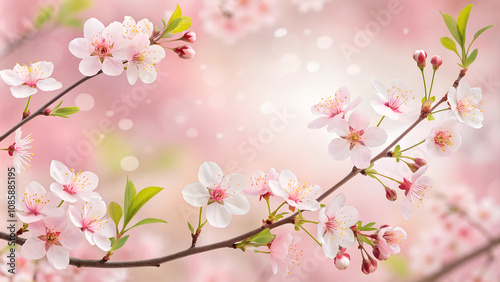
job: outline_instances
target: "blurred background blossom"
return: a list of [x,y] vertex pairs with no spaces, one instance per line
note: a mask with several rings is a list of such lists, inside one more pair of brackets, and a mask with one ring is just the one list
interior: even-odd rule
[[[300,178],[327,189],[351,170],[350,161],[336,162],[328,154],[327,145],[335,136],[325,130],[310,130],[306,125],[315,118],[309,108],[342,86],[348,87],[352,97],[363,97],[361,109],[370,114],[372,126],[381,118],[368,105],[373,98],[370,79],[374,77],[387,84],[394,78],[404,79],[416,95],[424,96],[421,78],[412,56],[415,50],[424,49],[431,56],[437,54],[444,58],[433,87],[436,97],[442,97],[459,73],[457,56],[440,45],[439,38],[449,35],[439,11],[456,16],[466,4],[474,3],[469,22],[468,35],[488,24],[496,25],[475,42],[480,54],[462,81],[483,89],[482,109],[486,118],[481,129],[463,128],[463,144],[458,152],[447,158],[436,158],[418,146],[412,153],[426,159],[436,192],[406,221],[401,218],[402,192],[396,202],[386,201],[384,189],[372,179],[359,176],[338,190],[346,195],[347,204],[357,207],[362,221],[404,227],[409,239],[402,244],[402,252],[379,264],[378,270],[369,276],[360,273],[361,257],[355,248],[350,248],[351,266],[340,272],[305,233],[299,246],[304,249],[301,267],[289,274],[273,275],[268,256],[247,251],[219,250],[182,259],[154,268],[142,268],[111,272],[102,275],[119,281],[145,279],[180,281],[329,281],[336,278],[354,281],[395,281],[431,273],[485,242],[486,237],[471,226],[469,218],[481,223],[495,236],[500,232],[498,209],[500,202],[499,147],[500,131],[499,91],[500,3],[495,0],[473,1],[387,0],[345,1],[209,0],[199,1],[113,0],[104,2],[72,0],[1,1],[0,6],[0,69],[11,69],[16,63],[25,64],[37,61],[51,61],[55,67],[52,76],[67,87],[82,77],[78,70],[79,59],[70,54],[67,43],[83,34],[82,23],[93,16],[106,25],[129,16],[139,19],[146,18],[160,26],[160,18],[168,18],[178,2],[184,15],[194,17],[191,29],[197,33],[196,56],[190,60],[181,60],[171,51],[159,65],[156,83],[128,85],[125,74],[117,77],[99,76],[80,86],[64,97],[64,106],[76,105],[82,110],[71,118],[39,117],[23,127],[23,133],[33,133],[34,142],[32,167],[16,179],[20,189],[35,179],[47,188],[52,181],[49,172],[50,160],[58,160],[78,170],[95,172],[100,178],[97,190],[106,202],[122,200],[127,174],[138,189],[153,185],[167,188],[139,213],[143,217],[155,216],[167,220],[168,224],[151,225],[132,231],[129,243],[111,259],[143,259],[174,252],[190,246],[190,235],[185,220],[196,221],[198,210],[182,200],[181,189],[196,180],[199,165],[207,160],[216,162],[224,171],[244,173],[248,182],[254,170],[290,169]],[[266,205],[255,197],[248,197],[251,203],[250,215],[235,217],[226,230],[206,226],[197,242],[201,245],[229,238],[258,226],[266,215]],[[451,281],[480,277],[486,281],[500,281],[499,262],[483,255],[445,278]],[[1,83],[0,131],[4,132],[20,120],[26,101],[12,97],[8,85]],[[376,166],[378,171],[400,179],[407,169],[391,160],[381,160]],[[420,126],[400,143],[403,148],[413,145],[427,136],[432,125],[428,123]],[[408,124],[385,120],[382,125],[388,132],[390,141],[400,133]],[[99,258],[104,255],[96,246],[85,250],[74,250],[73,256]],[[39,107],[56,93],[42,92],[32,98],[31,109]],[[4,184],[12,159],[6,153],[0,155],[3,169],[0,180]],[[463,214],[447,212],[446,199],[463,209]],[[6,202],[0,202],[0,219],[6,217]],[[1,146],[7,147],[14,141],[11,135]],[[309,213],[312,219],[317,220],[317,213]],[[43,275],[54,275],[49,269]]]

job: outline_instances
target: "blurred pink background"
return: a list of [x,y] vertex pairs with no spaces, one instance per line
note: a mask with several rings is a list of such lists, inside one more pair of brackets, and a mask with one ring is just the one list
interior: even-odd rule
[[[161,18],[168,18],[178,2],[184,15],[194,17],[191,28],[197,35],[195,59],[182,61],[171,51],[158,66],[158,81],[148,86],[140,81],[130,86],[124,74],[116,77],[101,75],[76,88],[63,98],[65,106],[77,105],[82,111],[68,119],[41,116],[21,128],[26,133],[32,132],[34,139],[32,167],[18,176],[19,190],[35,179],[48,189],[52,180],[49,173],[50,160],[58,160],[75,169],[92,171],[101,178],[97,190],[108,204],[112,200],[122,203],[127,174],[139,190],[150,185],[166,188],[140,211],[137,218],[154,217],[165,219],[169,223],[143,226],[132,231],[130,241],[116,253],[116,258],[130,259],[147,258],[175,252],[190,247],[190,234],[185,220],[195,224],[198,210],[183,201],[181,191],[188,183],[197,182],[198,167],[206,160],[214,161],[226,172],[240,172],[249,179],[255,170],[290,169],[300,178],[328,189],[351,170],[350,160],[335,162],[328,154],[328,144],[335,136],[325,130],[311,130],[306,126],[314,117],[309,108],[342,86],[349,87],[352,97],[363,97],[361,108],[370,114],[372,126],[381,118],[371,108],[369,101],[375,97],[371,90],[370,78],[375,77],[387,85],[394,77],[407,81],[414,92],[423,97],[422,79],[411,54],[416,50],[425,49],[430,57],[439,54],[445,61],[437,73],[433,93],[440,99],[456,78],[460,69],[457,56],[440,45],[440,37],[449,35],[439,11],[457,17],[461,9],[470,3],[474,3],[467,31],[469,40],[478,29],[490,24],[496,26],[485,32],[473,45],[480,53],[462,81],[483,89],[482,107],[485,117],[482,129],[463,128],[463,147],[451,157],[437,158],[428,154],[423,146],[412,151],[429,162],[428,174],[434,179],[436,189],[451,190],[464,186],[475,194],[475,198],[490,197],[500,204],[499,152],[500,126],[499,70],[500,28],[499,1],[417,1],[381,0],[359,1],[284,0],[246,1],[260,4],[243,14],[241,21],[221,22],[222,12],[237,14],[231,1],[214,0],[194,1],[95,1],[94,7],[78,15],[83,21],[94,16],[106,25],[127,15],[137,19],[147,18],[159,26]],[[382,187],[372,179],[359,176],[338,190],[347,196],[347,204],[357,207],[362,221],[404,227],[410,238],[402,244],[402,252],[393,260],[379,263],[379,269],[368,277],[360,272],[361,256],[355,247],[350,248],[351,267],[340,272],[305,233],[300,233],[304,254],[301,268],[287,276],[283,274],[273,275],[268,256],[250,251],[218,250],[182,259],[154,268],[131,269],[127,271],[129,280],[188,281],[328,281],[347,278],[351,281],[387,281],[418,276],[419,271],[411,269],[410,246],[417,243],[420,232],[432,229],[439,221],[430,209],[432,198],[415,210],[409,221],[402,220],[400,210],[404,194],[395,202],[386,201]],[[0,69],[12,69],[14,65],[45,60],[55,64],[54,77],[67,87],[82,77],[78,70],[79,60],[68,51],[68,42],[83,35],[83,29],[50,25],[0,59]],[[49,1],[2,1],[0,5],[0,46],[4,48],[23,31],[38,9]],[[222,230],[206,225],[198,241],[202,245],[230,238],[259,226],[267,211],[265,203],[248,196],[252,206],[249,215],[234,216],[230,226]],[[6,83],[0,83],[0,132],[4,132],[20,120],[26,100],[13,98]],[[405,168],[386,158],[375,165],[377,170],[398,178],[405,176]],[[400,143],[404,149],[426,137],[432,124],[425,122]],[[385,119],[382,125],[392,140],[409,125]],[[35,109],[57,94],[38,91],[32,98],[31,110]],[[3,152],[0,182],[6,183],[7,167],[11,165],[11,157]],[[7,214],[5,201],[0,201],[0,218]],[[13,135],[1,143],[5,149],[13,142]],[[316,212],[306,214],[313,220],[318,220]],[[431,67],[426,67],[426,77],[431,78]],[[96,248],[94,259],[104,255]],[[311,233],[316,234],[316,226],[308,226]],[[498,233],[499,227],[491,226]]]

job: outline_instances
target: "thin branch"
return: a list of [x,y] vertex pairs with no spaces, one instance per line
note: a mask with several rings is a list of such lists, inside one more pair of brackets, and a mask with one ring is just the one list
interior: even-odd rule
[[[100,260],[90,260],[74,258],[70,258],[70,264],[79,267],[114,268],[126,268],[150,266],[154,266],[158,267],[162,264],[173,260],[188,256],[221,248],[235,248],[235,244],[256,234],[267,228],[273,229],[282,225],[293,223],[295,217],[299,214],[296,211],[295,213],[279,221],[272,224],[267,224],[238,236],[219,242],[199,247],[189,247],[185,250],[172,254],[155,258],[143,260],[115,262]],[[352,171],[341,180],[317,198],[317,202],[323,200],[359,173],[361,169],[353,167]],[[424,113],[414,123],[381,152],[371,160],[374,162],[387,155],[387,152],[415,127],[415,126],[425,118]],[[457,87],[461,78],[465,75],[465,71],[461,70],[457,79],[452,86]],[[9,240],[9,235],[0,231],[0,239]],[[433,110],[440,104],[446,101],[446,94],[432,109]],[[20,238],[16,238],[16,242],[20,245],[24,244],[25,239]],[[82,79],[79,83],[86,81]],[[87,77],[83,79],[88,79],[92,77]]]
[[33,113],[15,125],[4,134],[0,137],[0,142],[2,141],[11,134],[23,125],[25,124],[36,117],[44,114],[45,110],[46,109],[70,91],[72,90],[84,82],[102,73],[102,71],[99,71],[98,73],[92,76],[87,76],[81,79],[69,87],[53,98],[46,103]]

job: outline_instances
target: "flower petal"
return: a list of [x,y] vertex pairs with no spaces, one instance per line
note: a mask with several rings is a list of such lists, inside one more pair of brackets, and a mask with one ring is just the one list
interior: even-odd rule
[[2,79],[3,79],[5,83],[11,86],[18,86],[23,84],[24,82],[17,74],[17,73],[12,70],[8,69],[0,71],[0,75]]
[[47,78],[45,79],[39,80],[36,84],[36,85],[40,90],[45,91],[51,91],[56,90],[62,88],[62,84],[53,78]]
[[243,215],[249,212],[250,208],[250,204],[248,200],[242,195],[241,194],[237,194],[229,197],[224,200],[224,206],[228,209],[231,214],[239,215]]
[[123,62],[120,60],[114,57],[106,57],[103,62],[102,64],[102,68],[103,72],[107,75],[113,76],[117,76],[121,74],[122,73],[124,69]]
[[76,57],[82,59],[86,57],[89,57],[93,52],[92,44],[86,39],[84,38],[77,38],[72,40],[69,44],[69,49],[72,54]]
[[95,56],[91,56],[83,58],[79,65],[79,70],[83,75],[88,76],[92,76],[96,74],[102,69],[102,65],[100,60],[99,57]]
[[27,85],[20,85],[18,86],[13,86],[10,88],[12,95],[16,98],[24,98],[32,95],[36,93],[37,91],[37,89],[33,87],[31,87]]
[[98,233],[94,233],[94,241],[97,246],[104,251],[109,251],[111,248],[111,242],[109,238],[103,234],[99,232]]
[[210,198],[210,194],[206,187],[203,185],[199,183],[192,183],[188,185],[182,190],[183,197],[185,201],[192,205],[196,207],[200,207],[206,205],[208,202]]
[[206,217],[209,223],[213,226],[219,228],[223,228],[229,225],[229,224],[231,220],[231,214],[227,208],[223,205],[221,205],[217,203],[213,203],[209,205],[208,204],[206,211]]
[[[346,198],[344,194],[339,194],[333,198],[330,203],[326,208],[325,213],[327,217],[332,218],[333,218],[344,205],[346,200]],[[327,218],[325,222],[328,220]]]
[[54,268],[59,269],[66,269],[69,264],[69,253],[67,249],[62,246],[55,245],[51,245],[51,246],[47,251],[47,258],[49,262]]
[[222,182],[221,180],[221,185],[224,186],[228,187],[227,191],[231,193],[238,193],[242,192],[245,186],[245,178],[243,175],[234,173],[223,177]]
[[358,168],[363,169],[369,167],[371,159],[371,150],[365,146],[357,145],[351,151],[351,159],[354,165]]
[[198,173],[198,177],[200,181],[200,183],[206,187],[211,189],[214,188],[220,184],[223,178],[223,173],[220,167],[214,162],[208,161],[210,162],[205,162],[201,165]]
[[[22,256],[27,259],[32,259],[34,260],[42,258],[46,253],[45,246],[45,242],[36,237],[31,237],[26,240],[21,248],[21,256]],[[30,228],[31,230],[31,226],[30,224]]]
[[349,155],[350,153],[350,149],[349,151],[350,144],[349,142],[345,140],[340,138],[336,138],[331,141],[328,147],[329,153],[331,157],[335,160],[341,161],[346,159]]
[[130,84],[133,85],[135,84],[138,78],[138,73],[137,64],[135,63],[129,62],[126,73],[127,75],[127,79]]
[[379,127],[370,127],[365,130],[362,136],[364,138],[365,138],[363,141],[367,147],[375,147],[383,145],[387,139],[387,134],[384,129],[383,129]]
[[101,33],[104,29],[105,28],[103,24],[98,20],[95,18],[89,18],[84,24],[84,37],[89,40],[92,40],[94,36],[100,39],[101,35]]
[[353,128],[358,131],[361,130],[365,130],[368,128],[369,124],[369,120],[368,116],[360,111],[355,111],[350,115],[349,120],[349,126]]
[[319,117],[317,118],[308,124],[308,128],[313,129],[319,129],[323,127],[328,125],[331,118],[329,117]]

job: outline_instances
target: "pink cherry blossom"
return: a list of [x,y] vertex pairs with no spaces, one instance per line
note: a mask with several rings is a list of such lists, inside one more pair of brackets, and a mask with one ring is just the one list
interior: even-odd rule
[[69,206],[68,210],[69,216],[74,225],[84,232],[86,238],[91,245],[96,245],[101,249],[108,252],[111,248],[111,243],[109,238],[116,236],[116,229],[114,224],[109,217],[105,217],[106,211],[106,204],[101,199],[93,198],[85,204],[85,206],[81,208],[77,208],[76,206]]
[[90,76],[97,74],[101,69],[106,74],[112,76],[116,76],[121,74],[124,68],[122,60],[126,59],[125,51],[128,46],[128,40],[124,37],[125,29],[122,24],[118,22],[114,22],[106,27],[98,20],[94,18],[91,18],[84,23],[84,38],[76,38],[69,43],[70,52],[75,56],[82,59],[79,65],[79,70],[83,75]]
[[371,105],[376,112],[392,120],[408,121],[415,117],[420,113],[419,104],[406,82],[400,79],[395,79],[391,81],[391,85],[387,87],[378,80],[372,77],[373,92],[377,95],[377,99],[371,101]]
[[412,212],[411,209],[411,202],[415,203],[418,207],[424,199],[426,193],[428,193],[432,187],[433,180],[428,176],[422,176],[426,171],[428,167],[424,166],[414,173],[411,180],[404,178],[404,183],[400,184],[399,188],[405,191],[405,197],[402,208],[402,214],[404,219],[409,219]]
[[173,49],[173,50],[180,58],[185,59],[190,59],[194,57],[195,55],[195,51],[191,46],[187,45],[182,45],[184,46],[179,46]]
[[359,97],[352,102],[350,102],[350,93],[347,87],[342,87],[337,90],[335,94],[334,98],[330,97],[327,99],[322,99],[322,101],[311,108],[312,113],[319,116],[321,116],[309,123],[308,127],[312,129],[318,129],[328,125],[328,130],[335,126],[338,120],[345,118],[346,113],[358,106],[361,102],[363,100]]
[[99,180],[98,176],[91,172],[87,171],[75,173],[73,168],[71,172],[65,165],[58,161],[52,160],[50,167],[50,174],[57,183],[52,183],[50,187],[51,191],[55,193],[61,199],[72,203],[76,202],[79,198],[85,201],[88,201],[92,198],[101,198],[99,194],[92,191],[97,187]]
[[24,223],[31,223],[40,220],[45,217],[49,216],[53,217],[62,215],[65,211],[61,208],[57,208],[61,201],[53,192],[47,192],[43,186],[34,180],[27,187],[20,201],[16,202],[17,215]]
[[270,251],[270,259],[273,271],[274,274],[287,272],[288,274],[292,270],[299,265],[299,262],[302,256],[302,250],[297,248],[296,244],[300,242],[301,238],[297,236],[292,236],[289,231],[284,230],[279,233],[276,236],[269,247]]
[[123,25],[125,30],[124,34],[123,34],[125,38],[129,39],[133,39],[136,35],[143,34],[147,35],[148,39],[152,35],[154,27],[152,23],[147,19],[143,19],[137,23],[136,22],[133,18],[129,16],[125,16],[123,21],[122,24]]
[[431,134],[426,138],[427,146],[428,150],[435,155],[439,157],[448,156],[459,149],[461,145],[462,141],[460,134],[461,128],[462,126],[453,119],[448,119],[436,127],[431,130]]
[[416,61],[419,68],[421,68],[425,67],[426,63],[427,53],[423,50],[416,50],[414,53],[413,57],[415,61]]
[[312,185],[297,179],[297,178],[290,170],[283,170],[279,176],[279,181],[269,181],[269,185],[274,195],[281,197],[291,206],[303,210],[315,211],[320,208],[320,204],[315,198],[319,197],[322,189],[319,185]]
[[387,140],[387,135],[382,128],[374,127],[368,128],[369,124],[369,117],[360,112],[354,111],[349,118],[349,122],[343,119],[338,121],[337,125],[333,127],[328,131],[338,134],[340,138],[333,139],[329,145],[329,153],[332,158],[340,161],[346,159],[350,154],[352,162],[355,166],[362,169],[366,168],[370,165],[371,155],[371,150],[367,147],[374,147],[382,145]]
[[353,245],[355,241],[354,232],[349,228],[358,222],[359,216],[358,212],[353,206],[344,206],[346,198],[342,193],[333,198],[329,205],[321,209],[319,213],[319,220],[317,232],[318,239],[322,246],[324,252],[327,257],[332,258],[336,257],[340,247],[349,247]]
[[29,66],[16,64],[13,70],[8,69],[0,71],[0,75],[4,82],[12,86],[10,89],[14,97],[19,98],[24,98],[37,93],[37,88],[43,91],[53,91],[62,88],[62,84],[53,78],[49,78],[53,71],[54,67],[51,62],[42,61],[31,64]]
[[244,192],[250,195],[258,195],[262,196],[268,194],[272,196],[273,194],[269,184],[270,181],[277,181],[279,178],[279,174],[272,167],[267,175],[262,171],[257,171],[252,175],[251,180],[251,184],[245,188]]
[[248,213],[250,206],[248,201],[241,193],[245,186],[245,180],[243,176],[239,174],[232,174],[225,176],[219,166],[213,162],[205,162],[200,167],[198,175],[200,183],[193,183],[186,186],[182,192],[184,199],[190,204],[196,207],[201,207],[207,205],[206,213],[206,217],[209,223],[214,227],[223,228],[229,225],[231,221],[232,214],[241,215]]
[[127,61],[128,59],[127,76],[128,82],[133,85],[137,80],[138,76],[144,83],[151,83],[155,81],[157,77],[157,71],[154,66],[165,57],[165,50],[160,45],[150,45],[149,37],[145,33],[140,33],[131,40],[131,44],[127,51]]
[[450,106],[452,111],[459,122],[464,123],[474,128],[481,128],[484,117],[483,112],[477,108],[479,104],[482,97],[482,90],[479,88],[471,88],[468,83],[462,82],[457,88],[451,87],[448,92],[448,102]]
[[58,269],[65,269],[69,264],[69,253],[68,249],[72,249],[79,245],[82,239],[82,234],[76,227],[67,224],[68,220],[66,215],[59,217],[48,217],[42,220],[29,224],[29,232],[26,233],[28,237],[21,249],[21,255],[28,259],[39,259],[46,255],[48,260],[51,265]]
[[382,257],[386,259],[392,254],[398,254],[401,250],[399,244],[407,239],[407,234],[402,228],[398,227],[393,227],[387,226],[382,228],[378,231],[377,236],[378,248]]
[[21,167],[25,170],[32,165],[28,164],[31,161],[33,153],[28,152],[32,147],[31,143],[35,142],[33,141],[31,133],[23,138],[22,137],[22,133],[21,128],[18,128],[15,133],[15,141],[10,147],[9,145],[8,151],[9,155],[13,157],[13,163],[15,170],[19,173],[21,173]]

